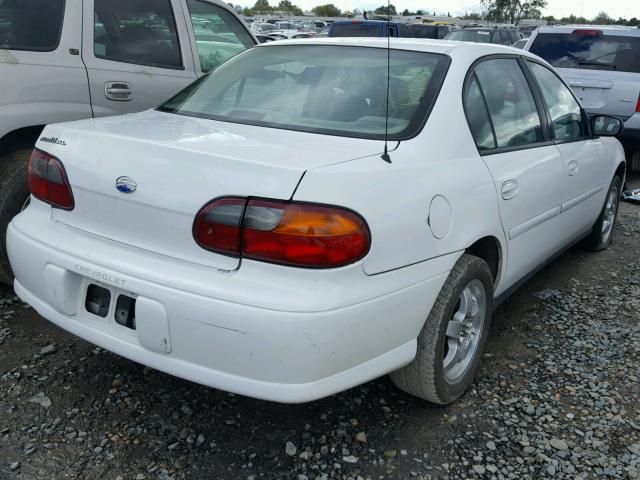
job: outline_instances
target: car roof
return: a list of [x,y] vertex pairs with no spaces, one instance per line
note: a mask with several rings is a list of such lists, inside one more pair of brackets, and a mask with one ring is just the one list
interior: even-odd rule
[[640,37],[640,29],[633,27],[602,25],[553,25],[551,26],[541,26],[538,30],[539,33],[571,33],[575,30],[582,29],[592,29],[601,30],[606,35],[629,36]]
[[349,37],[313,38],[302,40],[290,40],[261,44],[256,48],[269,48],[290,45],[304,45],[309,46],[326,45],[362,47],[386,49],[388,40],[392,49],[434,53],[454,56],[466,53],[479,58],[483,56],[494,54],[515,54],[538,59],[539,57],[526,51],[518,50],[508,46],[484,43],[477,43],[443,40],[417,39],[413,38],[381,37]]

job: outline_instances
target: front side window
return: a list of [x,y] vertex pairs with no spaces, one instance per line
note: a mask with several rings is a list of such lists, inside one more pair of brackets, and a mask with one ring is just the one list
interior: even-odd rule
[[136,2],[128,0],[95,0],[94,55],[98,58],[126,63],[162,68],[178,69],[182,68],[182,62],[174,15],[169,0],[157,0],[153,2]]
[[0,0],[0,49],[35,51],[52,51],[56,49],[59,43],[62,28],[65,0]]
[[207,72],[216,68],[227,60],[253,46],[254,42],[240,22],[234,15],[220,7],[197,0],[188,0],[187,3],[196,40],[197,49],[202,71]]
[[509,148],[530,145],[544,141],[544,136],[540,116],[532,92],[517,59],[493,59],[484,61],[477,66],[475,71],[480,87],[483,91],[494,128],[498,148]]
[[[179,114],[230,122],[293,130],[363,138],[384,139],[387,113],[387,50],[375,48],[314,45],[297,45],[279,46],[272,44],[251,49],[221,66],[200,83],[189,87],[165,104],[159,110]],[[390,140],[414,136],[422,126],[441,86],[448,66],[448,57],[430,53],[390,50],[390,66],[388,131]]]
[[551,116],[554,138],[559,141],[568,141],[582,138],[584,135],[584,128],[582,118],[582,114],[580,106],[569,90],[554,73],[545,67],[536,63],[528,62],[530,68],[540,87],[545,105]]
[[566,68],[600,70],[607,70],[619,72],[625,72],[640,73],[640,37],[635,37],[619,35],[603,35],[596,30],[578,29],[573,33],[539,33],[533,42],[530,51],[546,60],[556,68]]

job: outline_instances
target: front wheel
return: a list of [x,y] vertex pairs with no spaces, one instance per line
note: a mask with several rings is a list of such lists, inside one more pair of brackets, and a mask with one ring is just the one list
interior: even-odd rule
[[612,243],[615,231],[619,206],[621,192],[622,180],[620,176],[616,175],[613,179],[606,196],[605,203],[597,220],[593,227],[591,234],[585,240],[584,246],[588,249],[594,251],[599,251],[607,249]]
[[6,243],[6,231],[11,220],[23,209],[29,198],[29,193],[27,177],[28,173],[28,162],[32,149],[26,149],[11,153],[0,159],[0,284],[13,285],[13,275],[7,254]]
[[473,381],[488,335],[493,311],[493,280],[489,266],[483,259],[466,254],[461,257],[453,268],[431,310],[419,336],[416,356],[410,364],[394,372],[390,376],[395,385],[403,391],[436,404],[450,404],[459,398]]

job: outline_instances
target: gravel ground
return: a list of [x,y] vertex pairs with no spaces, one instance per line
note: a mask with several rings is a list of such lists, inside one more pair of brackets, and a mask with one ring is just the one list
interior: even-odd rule
[[475,386],[453,407],[435,407],[397,391],[386,377],[311,404],[289,406],[254,400],[195,385],[127,361],[84,342],[51,325],[5,290],[0,295],[0,479],[72,478],[91,479],[303,479],[508,478],[639,478],[640,466],[640,206],[622,204],[617,240],[610,250],[596,255],[572,248],[535,277],[496,312],[488,347]]

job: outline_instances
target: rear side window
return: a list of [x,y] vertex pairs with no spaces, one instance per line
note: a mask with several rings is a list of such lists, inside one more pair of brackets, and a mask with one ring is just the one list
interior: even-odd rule
[[531,70],[539,85],[542,92],[544,102],[551,116],[553,130],[555,139],[559,141],[569,141],[583,138],[584,128],[582,117],[582,112],[580,106],[569,90],[555,74],[548,69],[536,63],[528,62]]
[[493,125],[498,148],[509,148],[530,145],[544,141],[544,136],[540,116],[531,90],[517,59],[493,59],[481,62],[475,69],[476,74],[479,85],[483,92]]
[[478,84],[477,79],[474,74],[468,84],[464,99],[465,105],[465,109],[469,126],[477,146],[479,150],[483,150],[492,149],[496,147],[495,139],[486,105],[481,91]]
[[399,37],[408,38],[414,38],[414,36],[409,28],[404,24],[398,24]]
[[55,50],[58,46],[63,23],[65,0],[0,0],[0,49],[7,49],[45,52]]
[[338,25],[334,25],[330,32],[330,36],[335,37],[377,37],[381,36],[381,29],[379,25],[355,24],[342,24]]
[[554,66],[560,68],[568,68],[618,71],[640,73],[640,37],[604,35],[592,30],[577,30],[573,33],[540,33],[533,41],[530,51],[545,59]]
[[187,3],[196,40],[196,45],[202,71],[207,72],[216,68],[227,60],[253,46],[255,43],[236,17],[223,8],[197,0],[188,0]]
[[437,29],[437,38],[439,39],[443,39],[449,32],[449,28],[447,27],[443,27],[439,26]]
[[169,0],[160,0],[141,2],[126,0],[95,0],[94,55],[98,58],[115,61],[161,68],[182,69],[182,62],[174,15]]

